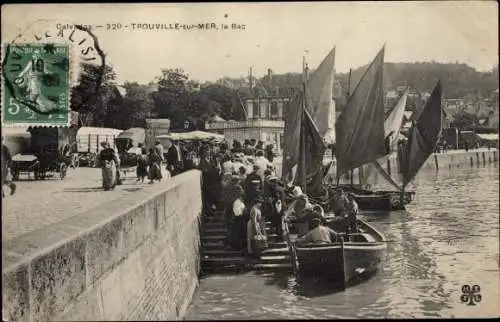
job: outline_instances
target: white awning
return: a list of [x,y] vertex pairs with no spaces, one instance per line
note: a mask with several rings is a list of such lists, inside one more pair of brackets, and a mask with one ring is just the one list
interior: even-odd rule
[[477,134],[478,137],[485,140],[492,141],[498,141],[499,139],[499,134],[497,133],[491,133],[489,134]]

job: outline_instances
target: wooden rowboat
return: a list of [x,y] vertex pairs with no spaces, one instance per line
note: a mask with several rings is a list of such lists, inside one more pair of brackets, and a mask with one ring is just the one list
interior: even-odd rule
[[409,204],[412,199],[413,191],[405,191],[403,194],[403,202],[401,205],[401,192],[380,190],[376,191],[373,191],[361,188],[354,185],[339,185],[346,192],[352,194],[358,205],[360,210],[369,211],[382,211],[401,210],[405,210],[405,205]]
[[[293,237],[286,239],[297,268],[298,275],[304,277],[312,277],[323,278],[329,281],[341,282],[344,287],[348,286],[351,282],[360,278],[376,273],[381,263],[387,247],[385,236],[366,222],[358,219],[357,221],[359,233],[343,234],[341,240],[330,244],[313,244],[299,245],[295,244]],[[344,231],[345,222],[328,217],[325,224],[338,232]],[[289,230],[285,226],[286,234]]]

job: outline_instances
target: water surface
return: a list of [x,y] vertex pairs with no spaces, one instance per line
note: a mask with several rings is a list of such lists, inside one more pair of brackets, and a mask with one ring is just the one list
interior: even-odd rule
[[[250,273],[239,275],[213,275],[202,279],[185,319],[201,320],[218,319],[314,319],[337,318],[429,318],[496,317],[500,316],[499,209],[499,171],[497,167],[491,166],[486,168],[441,170],[437,174],[431,170],[420,173],[415,183],[417,193],[414,200],[405,211],[363,217],[385,234],[388,241],[387,255],[381,271],[370,279],[341,292],[320,280],[297,281],[291,274],[283,273]],[[465,284],[481,286],[482,301],[473,307],[460,302],[461,287]]]

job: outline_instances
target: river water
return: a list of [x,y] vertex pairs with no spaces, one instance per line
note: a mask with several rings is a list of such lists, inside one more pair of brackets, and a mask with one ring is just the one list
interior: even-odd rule
[[[228,319],[315,319],[338,318],[427,318],[500,317],[499,211],[499,167],[493,166],[475,169],[463,168],[442,170],[437,174],[431,170],[420,173],[415,182],[416,196],[406,211],[363,216],[385,235],[389,241],[385,260],[380,271],[369,279],[342,292],[334,289],[321,281],[298,282],[290,273],[249,273],[238,275],[213,275],[203,278],[188,310],[186,319],[193,320]],[[479,285],[482,299],[475,305],[468,305],[460,301],[462,285]]]

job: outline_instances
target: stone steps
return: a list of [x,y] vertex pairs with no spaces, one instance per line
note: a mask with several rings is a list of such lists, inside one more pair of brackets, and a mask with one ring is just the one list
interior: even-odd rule
[[270,222],[266,222],[266,229],[269,248],[265,250],[257,257],[249,257],[245,256],[245,250],[234,250],[227,248],[225,244],[226,236],[226,226],[224,220],[223,212],[216,212],[211,219],[203,223],[200,230],[201,236],[201,259],[203,272],[219,273],[228,271],[255,270],[263,271],[270,270],[292,270],[288,248],[286,244],[279,235],[271,233]]

